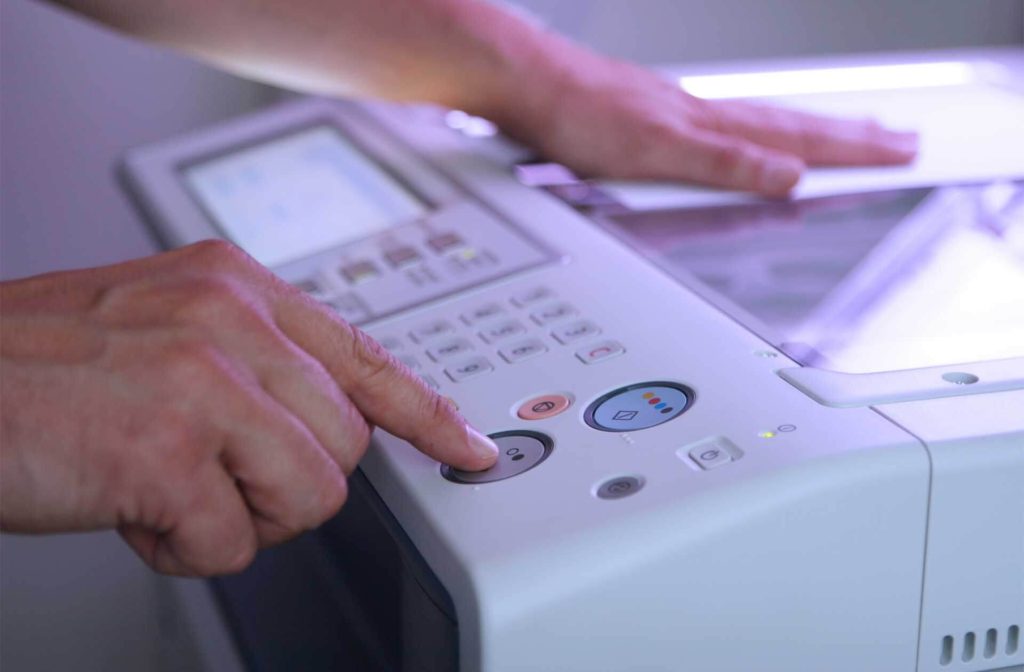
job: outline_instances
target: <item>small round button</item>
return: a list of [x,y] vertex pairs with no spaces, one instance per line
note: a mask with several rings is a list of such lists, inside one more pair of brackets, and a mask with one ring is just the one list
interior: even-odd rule
[[441,474],[450,481],[465,484],[481,484],[503,480],[524,473],[541,463],[550,455],[553,445],[552,440],[547,436],[538,432],[514,430],[489,435],[499,447],[498,459],[495,465],[484,471],[472,472],[456,469],[448,465],[442,465]]
[[644,483],[642,479],[631,476],[620,476],[608,480],[602,483],[596,490],[596,497],[603,499],[620,499],[631,495],[639,491],[643,487]]
[[585,422],[592,427],[603,431],[622,432],[645,429],[665,423],[679,416],[693,404],[694,394],[690,389],[680,384],[668,382],[644,382],[616,389],[600,397],[589,406],[584,415]]
[[556,416],[570,407],[572,402],[570,398],[563,394],[547,394],[532,398],[522,403],[517,410],[517,417],[526,420],[540,420]]

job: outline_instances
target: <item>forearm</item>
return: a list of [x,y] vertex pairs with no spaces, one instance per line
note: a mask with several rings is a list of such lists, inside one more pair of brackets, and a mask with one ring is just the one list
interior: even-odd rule
[[62,4],[130,34],[180,49],[241,75],[293,89],[332,95],[351,95],[437,103],[500,119],[506,107],[543,105],[545,94],[540,70],[555,68],[551,52],[571,47],[561,39],[500,8],[478,0],[172,0],[56,0]]

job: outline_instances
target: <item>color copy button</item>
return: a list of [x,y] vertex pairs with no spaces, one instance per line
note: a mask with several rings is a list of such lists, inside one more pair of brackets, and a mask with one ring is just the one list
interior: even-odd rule
[[540,420],[555,416],[561,413],[570,407],[572,402],[567,396],[560,394],[546,394],[528,400],[521,404],[517,412],[518,417],[525,420]]
[[584,415],[585,422],[592,427],[603,431],[622,432],[646,429],[665,423],[681,415],[692,404],[693,392],[684,386],[669,382],[648,382],[628,386],[614,390],[600,397],[589,406]]

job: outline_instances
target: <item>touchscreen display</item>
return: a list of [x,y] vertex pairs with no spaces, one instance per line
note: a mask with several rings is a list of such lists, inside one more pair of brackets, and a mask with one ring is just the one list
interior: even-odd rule
[[182,173],[188,188],[214,222],[226,236],[266,266],[274,266],[340,245],[414,219],[426,212],[426,206],[380,167],[355,148],[334,128],[326,125],[311,128],[248,147],[185,167]]
[[1024,356],[1024,183],[1002,182],[982,186],[900,190],[785,202],[684,210],[616,213],[598,217],[645,255],[794,358],[807,365],[854,373],[889,371]]

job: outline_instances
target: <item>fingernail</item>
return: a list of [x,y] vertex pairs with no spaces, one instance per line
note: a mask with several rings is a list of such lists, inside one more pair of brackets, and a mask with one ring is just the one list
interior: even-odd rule
[[804,164],[799,159],[774,159],[765,164],[762,174],[762,192],[781,195],[788,193],[797,183],[804,168]]
[[497,457],[499,449],[496,443],[488,437],[469,425],[467,425],[467,431],[469,443],[471,448],[476,455],[483,459],[492,460]]

